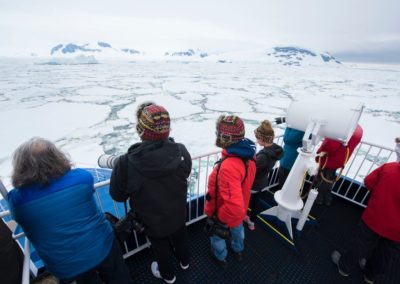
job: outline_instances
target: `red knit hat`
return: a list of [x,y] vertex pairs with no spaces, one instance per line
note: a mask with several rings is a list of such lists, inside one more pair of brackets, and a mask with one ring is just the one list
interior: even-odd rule
[[223,148],[227,148],[231,145],[236,143],[243,139],[245,134],[245,130],[243,121],[237,116],[233,115],[226,116],[222,114],[217,121],[216,130],[216,146]]
[[144,140],[156,141],[165,139],[169,137],[170,129],[170,119],[168,111],[164,107],[157,105],[153,103],[145,103],[140,105],[137,111],[137,122],[136,129],[140,138]]

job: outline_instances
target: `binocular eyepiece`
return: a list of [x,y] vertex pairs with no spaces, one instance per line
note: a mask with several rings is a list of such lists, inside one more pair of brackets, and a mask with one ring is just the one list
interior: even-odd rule
[[113,169],[119,160],[120,158],[120,156],[104,154],[100,155],[97,162],[100,168],[106,168]]
[[281,124],[286,122],[286,117],[279,117],[275,118],[275,124]]

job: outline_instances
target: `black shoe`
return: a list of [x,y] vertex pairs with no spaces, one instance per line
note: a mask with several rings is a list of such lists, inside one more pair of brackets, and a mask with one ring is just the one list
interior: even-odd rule
[[240,262],[243,261],[244,255],[243,256],[243,251],[241,252],[233,252],[234,257],[236,261]]
[[325,205],[328,206],[330,206],[332,202],[332,199],[326,199],[325,201]]
[[211,257],[216,264],[220,267],[224,269],[226,269],[228,267],[228,263],[227,263],[226,259],[222,260],[220,260],[216,257],[212,251],[211,252]]
[[331,257],[332,261],[337,267],[339,274],[345,277],[348,277],[350,274],[346,271],[341,268],[339,264],[340,258],[341,258],[341,254],[337,251],[336,250],[332,252]]

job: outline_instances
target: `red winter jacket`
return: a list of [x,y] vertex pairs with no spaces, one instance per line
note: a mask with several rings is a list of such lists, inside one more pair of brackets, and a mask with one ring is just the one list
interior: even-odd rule
[[[251,189],[254,179],[256,171],[256,166],[253,160],[248,161],[247,177],[245,179],[245,165],[241,158],[227,154],[226,150],[222,150],[222,158],[229,155],[229,158],[225,159],[221,164],[218,176],[218,197],[217,201],[218,207],[218,217],[220,221],[232,228],[240,225],[247,213],[251,193]],[[216,176],[218,165],[216,165],[209,177],[208,184],[208,195],[211,199],[205,203],[205,214],[210,217],[213,216],[215,208],[215,194]]]
[[[324,152],[328,154],[320,158],[320,164],[321,168],[325,163],[327,157],[328,161],[325,168],[330,169],[336,170],[336,169],[344,167],[344,164],[346,156],[346,147],[341,142],[333,140],[329,138],[325,138],[319,149],[318,148],[317,153]],[[348,142],[349,154],[348,159],[350,157],[356,147],[360,143],[363,133],[363,129],[358,124],[352,136]],[[318,156],[316,160],[318,163]]]
[[364,180],[364,184],[371,193],[367,208],[365,210],[362,216],[363,221],[376,233],[388,239],[399,242],[400,240],[400,162],[391,162],[381,166],[369,174]]

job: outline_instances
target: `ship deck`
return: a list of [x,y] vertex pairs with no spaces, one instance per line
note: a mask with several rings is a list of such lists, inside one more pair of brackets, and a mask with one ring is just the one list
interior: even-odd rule
[[[336,249],[343,251],[350,247],[363,209],[339,197],[335,197],[331,206],[329,207],[315,205],[312,214],[317,220],[312,224],[306,225],[300,236],[295,236],[295,246],[290,245],[287,241],[280,237],[260,219],[256,223],[256,231],[245,230],[245,254],[243,262],[237,262],[232,255],[228,255],[228,267],[224,269],[215,264],[211,257],[209,241],[202,231],[204,220],[188,226],[191,257],[190,267],[187,271],[180,269],[179,263],[175,261],[175,269],[178,283],[326,283],[364,283],[361,269],[348,277],[340,276],[335,265],[331,261],[330,256],[332,251]],[[164,282],[154,278],[150,270],[150,265],[153,259],[151,249],[146,249],[127,259],[131,274],[136,283],[161,283]],[[375,283],[400,283],[399,261],[386,268],[384,274],[377,278]],[[272,202],[272,195],[268,192],[264,192],[264,200]]]

